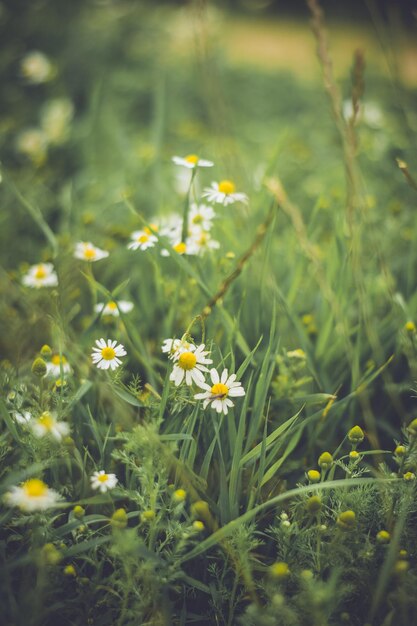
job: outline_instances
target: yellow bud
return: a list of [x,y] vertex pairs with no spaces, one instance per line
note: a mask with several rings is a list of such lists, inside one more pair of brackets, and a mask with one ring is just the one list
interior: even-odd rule
[[48,357],[52,356],[52,350],[50,346],[46,344],[44,344],[41,349],[40,352],[41,356],[44,357]]
[[399,445],[395,448],[394,453],[395,455],[400,456],[404,456],[406,453],[406,447],[402,445]]
[[306,503],[306,508],[309,513],[313,515],[318,513],[321,510],[322,506],[321,498],[317,495],[314,495],[309,498]]
[[113,528],[122,529],[126,528],[128,521],[127,514],[124,508],[118,508],[113,514],[110,521],[111,525]]
[[402,559],[406,559],[408,555],[408,553],[405,549],[401,549],[399,552],[399,557]]
[[300,576],[303,580],[307,582],[312,580],[314,577],[313,571],[308,569],[307,569],[300,571]]
[[202,532],[205,528],[205,526],[203,522],[199,520],[195,520],[192,525],[193,529],[198,532]]
[[40,357],[38,357],[33,361],[31,369],[32,373],[33,374],[38,377],[41,378],[45,376],[47,371],[47,366],[45,361]]
[[351,510],[346,510],[348,511],[341,512],[338,517],[336,522],[340,529],[349,531],[354,529],[356,525],[356,516],[355,512]]
[[328,452],[323,452],[320,456],[318,460],[318,464],[321,468],[326,470],[330,468],[333,462],[333,458],[331,454]]
[[411,422],[407,427],[407,429],[410,434],[410,436],[414,436],[413,437],[417,436],[417,418],[411,421]]
[[360,455],[356,450],[352,450],[349,454],[350,459],[354,460],[360,457]]
[[401,559],[396,562],[394,566],[394,570],[395,574],[400,575],[404,574],[409,570],[410,566],[409,562],[407,560],[403,560]]
[[321,474],[319,471],[312,469],[307,472],[307,476],[310,482],[315,483],[319,482],[321,478]]
[[403,475],[404,480],[408,481],[412,481],[416,479],[416,475],[412,472],[410,470]]
[[155,511],[151,510],[145,510],[141,515],[141,520],[145,522],[149,522],[154,520],[155,518]]
[[191,506],[191,512],[193,516],[198,517],[203,517],[203,519],[211,516],[209,506],[207,502],[202,500],[201,500],[194,502]]
[[177,489],[173,494],[173,500],[178,503],[183,502],[186,500],[187,494],[185,490],[183,489]]
[[63,571],[66,576],[71,576],[75,577],[76,575],[76,571],[74,566],[72,565],[68,565],[66,566],[65,567]]
[[78,519],[82,519],[85,514],[85,509],[81,506],[79,505],[75,505],[72,511],[75,518],[76,517]]
[[406,331],[410,333],[414,333],[416,330],[416,326],[414,322],[412,321],[407,321],[404,327]]
[[270,567],[269,571],[272,578],[280,580],[286,579],[289,576],[290,572],[288,564],[285,562],[277,562],[270,566]]
[[49,565],[56,565],[62,560],[63,556],[52,543],[48,543],[43,546],[42,552],[45,562]]
[[382,530],[378,532],[376,536],[376,541],[381,544],[386,544],[390,542],[390,540],[391,536],[389,532],[385,530]]
[[348,431],[348,438],[351,443],[356,445],[357,444],[362,442],[365,436],[363,431],[361,427],[356,425]]

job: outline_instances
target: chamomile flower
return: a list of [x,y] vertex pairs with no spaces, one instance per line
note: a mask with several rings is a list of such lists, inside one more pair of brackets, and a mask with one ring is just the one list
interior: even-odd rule
[[91,355],[93,363],[100,369],[107,369],[111,368],[113,370],[120,366],[122,362],[119,357],[125,356],[127,353],[122,344],[117,345],[117,341],[108,339],[107,344],[103,337],[95,342],[97,346],[92,348],[93,351]]
[[120,311],[123,313],[129,313],[133,308],[133,302],[120,300],[116,302],[114,301],[110,301],[106,303],[99,303],[95,305],[94,309],[96,313],[100,313],[104,316],[120,317]]
[[182,352],[187,352],[185,351],[194,352],[196,347],[193,343],[186,341],[183,337],[182,339],[172,338],[168,338],[163,341],[161,349],[163,353],[168,353],[168,358],[172,360],[176,360]]
[[99,490],[102,494],[114,488],[117,484],[118,480],[115,474],[111,473],[107,473],[103,470],[94,472],[90,479],[92,489]]
[[185,167],[189,169],[194,169],[200,167],[211,167],[215,164],[210,161],[202,159],[196,154],[191,154],[184,157],[174,156],[171,160],[176,164]]
[[21,154],[29,158],[36,165],[40,165],[45,161],[47,153],[48,141],[46,134],[41,128],[28,128],[21,131],[17,136],[15,142],[15,149]]
[[34,84],[40,84],[46,82],[52,78],[54,73],[52,64],[46,55],[38,51],[31,51],[22,59],[21,66],[21,72],[24,78],[25,78],[30,82]]
[[189,228],[192,233],[195,228],[202,230],[209,231],[212,227],[212,221],[216,216],[214,211],[212,207],[204,204],[198,205],[194,203],[190,207],[188,222]]
[[204,382],[198,385],[206,391],[194,395],[195,399],[202,400],[204,410],[210,403],[212,408],[219,413],[223,412],[226,416],[229,407],[233,407],[234,403],[230,399],[230,397],[237,397],[245,395],[245,391],[240,382],[236,382],[236,374],[228,375],[228,370],[224,369],[221,375],[213,368],[210,373],[212,384],[211,386]]
[[95,262],[105,258],[109,256],[109,252],[101,249],[95,246],[90,242],[78,242],[75,247],[74,256],[75,258],[89,262]]
[[212,360],[206,356],[210,351],[204,351],[205,344],[201,344],[200,346],[194,348],[194,350],[188,350],[180,352],[175,358],[175,362],[173,370],[170,376],[170,380],[174,382],[176,386],[179,386],[185,378],[186,385],[192,385],[194,381],[200,387],[204,382],[204,377],[203,372],[208,371],[206,365],[212,363]]
[[32,418],[32,414],[28,411],[26,410],[23,410],[19,411],[13,411],[12,414],[14,421],[23,426],[27,426]]
[[27,480],[19,486],[14,486],[5,496],[5,501],[9,506],[18,507],[23,511],[28,513],[47,509],[55,506],[62,497],[54,490],[49,488],[42,480],[36,478],[32,478]]
[[62,373],[65,375],[71,374],[71,367],[64,355],[63,354],[61,358],[59,354],[54,354],[51,358],[51,360],[46,364],[47,368],[47,375],[52,377],[57,378],[61,376],[61,366],[62,368]]
[[22,278],[22,285],[34,288],[49,287],[54,287],[58,285],[58,278],[53,266],[51,263],[40,263],[30,267],[28,271]]
[[212,250],[219,249],[220,245],[219,241],[216,240],[211,237],[210,233],[201,229],[199,230],[195,229],[192,234],[187,240],[189,254],[193,254],[202,256],[206,251]]
[[154,246],[157,241],[157,237],[151,232],[150,228],[146,227],[142,230],[132,232],[130,236],[132,240],[127,247],[129,249],[135,250],[139,249],[143,251]]
[[59,442],[66,436],[69,434],[70,430],[69,425],[65,422],[57,420],[55,414],[45,410],[39,417],[30,421],[30,425],[34,435],[39,438],[46,436],[49,436]]
[[223,180],[218,183],[216,182],[212,182],[211,187],[203,189],[202,197],[207,199],[210,202],[219,203],[225,206],[238,202],[247,203],[248,199],[247,195],[244,193],[236,192],[235,184],[229,180]]

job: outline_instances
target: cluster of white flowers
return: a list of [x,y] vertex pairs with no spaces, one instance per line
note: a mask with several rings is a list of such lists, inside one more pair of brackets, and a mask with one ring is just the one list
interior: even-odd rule
[[[227,369],[223,369],[221,374],[214,368],[209,370],[206,366],[212,364],[212,359],[208,358],[209,351],[205,350],[205,344],[197,346],[185,338],[180,339],[170,338],[165,340],[162,345],[162,351],[168,354],[168,358],[173,361],[173,369],[170,375],[170,379],[177,387],[183,382],[189,386],[194,384],[205,391],[194,395],[195,400],[203,400],[203,409],[208,406],[220,413],[227,414],[229,408],[235,406],[230,397],[245,396],[245,391],[240,382],[236,382],[236,374],[229,374]],[[207,383],[204,376],[207,371],[210,375],[211,384]]]

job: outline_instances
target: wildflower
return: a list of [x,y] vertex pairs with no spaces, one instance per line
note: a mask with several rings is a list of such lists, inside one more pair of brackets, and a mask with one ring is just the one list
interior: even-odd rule
[[46,82],[53,77],[53,67],[46,55],[38,51],[31,51],[22,59],[21,66],[21,72],[24,78],[25,78],[30,82],[34,84],[38,84]]
[[15,411],[12,412],[12,416],[15,421],[23,426],[28,425],[28,424],[32,418],[32,414],[29,411],[23,410],[21,412]]
[[98,490],[102,493],[104,493],[114,488],[117,484],[118,480],[115,474],[110,473],[110,475],[103,470],[94,472],[90,479],[92,488]]
[[341,512],[337,518],[336,522],[340,529],[348,531],[353,530],[356,525],[356,516],[355,512],[351,510],[346,510],[348,511]]
[[269,571],[272,578],[280,580],[287,579],[290,574],[289,565],[285,562],[277,562],[270,566]]
[[318,460],[318,464],[322,469],[326,470],[330,468],[333,462],[333,458],[331,454],[328,452],[323,452],[320,456]]
[[113,514],[110,521],[112,527],[118,529],[123,529],[127,527],[128,521],[127,514],[124,508],[118,508]]
[[316,496],[312,496],[307,500],[306,504],[306,508],[308,512],[312,515],[316,514],[321,510],[322,506],[321,498],[319,496],[315,495]]
[[385,530],[382,530],[377,533],[376,538],[377,542],[381,544],[386,544],[390,542],[391,536],[389,532]]
[[162,352],[168,353],[168,359],[174,360],[179,357],[182,352],[188,351],[192,352],[196,350],[196,346],[190,342],[186,341],[184,338],[180,339],[172,338],[168,338],[163,341],[161,348]]
[[199,520],[195,520],[192,525],[192,527],[195,531],[200,532],[202,532],[205,528],[205,526],[203,522]]
[[55,414],[53,414],[48,411],[45,411],[36,419],[31,420],[30,425],[35,436],[39,438],[49,435],[57,441],[60,442],[70,431],[69,425],[65,422],[56,420]]
[[412,321],[407,321],[404,327],[405,330],[410,333],[415,333],[416,331],[416,326],[414,322]]
[[51,361],[47,363],[47,373],[48,375],[56,378],[60,376],[61,372],[61,368],[64,375],[71,374],[71,367],[68,362],[64,355],[60,356],[59,354],[52,355]]
[[412,481],[416,479],[416,475],[412,472],[410,470],[403,475],[404,480],[408,481]]
[[316,483],[320,481],[321,477],[321,473],[317,470],[312,469],[307,472],[307,476],[309,481],[313,483]]
[[72,512],[75,518],[80,519],[82,519],[83,518],[85,514],[85,510],[82,506],[78,505],[77,505],[73,508]]
[[91,355],[93,363],[100,369],[107,369],[111,368],[113,370],[120,366],[122,362],[119,357],[125,356],[127,353],[122,344],[117,345],[117,341],[108,339],[107,344],[103,337],[95,342],[98,347],[92,347],[93,351]]
[[359,458],[360,456],[359,452],[355,451],[357,450],[352,450],[349,454],[350,459],[355,460]]
[[5,500],[8,505],[18,507],[25,512],[31,512],[45,510],[49,508],[54,507],[61,497],[55,490],[50,489],[41,479],[33,478],[25,481],[21,486],[13,486],[10,492],[6,493]]
[[40,356],[33,361],[31,368],[32,374],[33,374],[38,377],[41,378],[45,376],[47,372],[47,364]]
[[212,207],[204,204],[197,205],[199,204],[192,203],[190,207],[189,217],[188,219],[189,227],[191,231],[196,228],[201,229],[205,231],[209,231],[212,226],[212,221],[215,217],[215,213]]
[[145,510],[141,515],[141,520],[145,522],[150,522],[154,520],[156,515],[154,510]]
[[351,443],[356,445],[362,442],[365,436],[363,431],[361,427],[359,426],[355,426],[349,430],[348,434],[348,438]]
[[67,139],[69,131],[69,125],[74,113],[74,107],[70,100],[66,98],[58,98],[50,100],[46,103],[42,110],[41,117],[41,126],[46,136],[49,143],[57,145],[61,144]]
[[119,317],[120,311],[123,313],[129,313],[133,308],[133,302],[121,300],[116,302],[114,301],[110,301],[105,304],[103,303],[99,303],[95,305],[94,309],[96,313],[100,313],[104,316],[108,316]]
[[215,409],[218,413],[224,412],[225,416],[228,412],[228,407],[233,407],[234,403],[230,399],[230,397],[237,397],[245,395],[245,391],[239,382],[235,382],[236,374],[228,375],[228,370],[224,369],[221,375],[213,368],[210,371],[212,386],[204,382],[199,385],[201,388],[205,389],[204,393],[199,393],[195,395],[195,399],[200,399],[204,400],[203,405],[204,410],[211,402],[211,408]]
[[69,576],[76,577],[77,573],[75,568],[72,564],[68,564],[70,565],[65,566],[63,570],[64,575]]
[[235,202],[240,202],[247,203],[248,199],[247,195],[244,193],[237,193],[235,185],[231,180],[223,180],[218,183],[213,181],[210,188],[204,188],[202,196],[206,198],[210,202],[220,203],[226,206]]
[[41,347],[40,354],[43,357],[51,357],[52,355],[52,350],[50,346],[46,344],[45,344]]
[[22,278],[22,284],[25,286],[34,288],[49,287],[54,287],[58,285],[58,277],[51,263],[40,263],[30,267],[28,271]]
[[178,387],[185,378],[186,385],[191,385],[195,383],[199,386],[204,383],[204,378],[203,371],[208,371],[206,365],[212,363],[212,360],[206,356],[210,352],[204,350],[205,345],[201,344],[192,351],[184,351],[175,357],[175,363],[169,379],[174,382]]
[[404,574],[408,571],[410,567],[410,563],[406,560],[401,559],[396,562],[394,566],[394,570],[395,574],[400,575]]
[[95,262],[108,257],[110,253],[95,246],[90,242],[78,242],[75,247],[74,257],[81,260],[89,262]]
[[172,157],[172,161],[177,165],[185,167],[189,169],[194,169],[200,167],[211,167],[215,164],[210,161],[202,159],[196,154],[192,154],[182,157],[176,156]]
[[291,359],[291,358],[295,359],[306,360],[306,355],[305,351],[300,348],[294,350],[286,352],[286,356]]
[[219,249],[220,245],[219,241],[212,238],[209,232],[202,230],[195,229],[187,240],[187,254],[194,255],[203,255],[206,251],[212,250]]
[[397,456],[404,456],[406,453],[406,447],[402,445],[399,445],[395,448],[394,453]]
[[177,489],[173,494],[173,500],[178,503],[184,502],[186,500],[187,494],[185,490],[183,489]]
[[143,228],[145,229],[132,232],[130,236],[132,241],[128,244],[127,248],[133,250],[137,250],[138,248],[143,251],[154,246],[157,241],[157,237],[152,234],[151,230],[147,227]]
[[62,560],[63,556],[61,552],[55,547],[53,543],[46,543],[42,549],[42,556],[45,561],[47,565],[56,565]]
[[203,500],[198,500],[191,505],[190,510],[192,515],[197,518],[201,517],[206,520],[212,518],[210,511],[209,506],[207,502]]

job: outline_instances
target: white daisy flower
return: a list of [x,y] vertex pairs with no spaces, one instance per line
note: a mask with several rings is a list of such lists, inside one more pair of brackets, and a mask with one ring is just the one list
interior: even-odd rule
[[91,355],[93,363],[100,369],[110,369],[115,370],[122,362],[119,357],[125,356],[127,353],[122,344],[117,345],[117,341],[108,339],[106,344],[105,340],[102,338],[95,342],[98,347],[92,347],[93,351]]
[[193,254],[202,256],[206,252],[210,250],[219,249],[220,245],[219,241],[216,240],[211,237],[210,233],[201,229],[199,230],[195,229],[191,236],[187,240],[188,250],[189,250],[188,254]]
[[37,84],[44,83],[52,78],[54,73],[52,64],[44,53],[37,51],[31,51],[21,60],[21,72],[24,78],[26,78],[30,83]]
[[137,250],[138,248],[143,251],[154,246],[157,241],[157,237],[151,233],[150,228],[146,227],[142,230],[132,232],[130,236],[132,240],[127,247],[128,249]]
[[98,261],[105,258],[109,256],[109,252],[101,249],[95,246],[90,242],[77,242],[74,253],[74,257],[88,262],[93,262]]
[[198,386],[206,390],[202,393],[195,394],[194,398],[198,400],[203,400],[203,406],[204,410],[210,403],[212,408],[219,413],[223,412],[226,416],[229,407],[233,407],[234,403],[229,399],[232,397],[245,396],[245,391],[239,382],[235,382],[236,374],[228,375],[228,370],[224,369],[220,377],[218,372],[213,367],[210,371],[212,386],[204,382]]
[[30,267],[28,271],[22,278],[22,285],[34,288],[49,287],[54,287],[58,285],[58,278],[53,266],[51,263],[40,263]]
[[163,353],[168,353],[168,358],[172,360],[176,360],[182,352],[187,352],[185,351],[194,352],[196,347],[193,343],[189,342],[184,339],[169,338],[164,340],[161,349]]
[[64,354],[61,359],[60,354],[56,354],[51,357],[51,361],[47,362],[47,375],[58,379],[61,375],[61,365],[62,367],[62,371],[64,375],[70,375],[72,370]]
[[27,426],[32,418],[32,414],[28,411],[24,410],[20,411],[13,411],[12,414],[12,418],[18,423],[23,426]]
[[117,484],[118,480],[115,474],[108,474],[103,470],[94,472],[90,479],[92,488],[98,490],[102,493],[104,493],[114,488]]
[[36,511],[41,511],[55,506],[61,497],[55,490],[51,489],[41,480],[36,478],[26,480],[21,486],[14,486],[9,492],[5,494],[5,501],[9,506],[18,507],[23,511],[28,513]]
[[208,371],[207,367],[204,366],[212,363],[212,360],[207,358],[206,356],[210,351],[204,351],[205,344],[201,344],[200,346],[194,348],[194,350],[189,350],[181,352],[175,356],[175,362],[172,373],[170,375],[170,380],[174,382],[178,387],[185,378],[185,384],[191,386],[193,382],[200,386],[204,383],[204,376],[202,372]]
[[185,167],[189,169],[192,169],[200,167],[211,167],[215,164],[210,161],[202,159],[196,154],[191,154],[184,157],[174,156],[171,160],[176,164]]
[[45,161],[48,145],[48,139],[44,131],[39,128],[28,128],[21,131],[17,136],[15,142],[16,150],[20,153],[31,159],[36,164],[41,164]]
[[216,216],[214,211],[212,207],[204,204],[196,205],[198,204],[192,203],[190,207],[188,222],[189,228],[192,234],[194,229],[202,229],[208,232],[212,227],[212,221]]
[[94,309],[96,313],[102,313],[103,316],[107,316],[120,317],[120,311],[123,313],[128,313],[132,310],[134,306],[132,302],[120,300],[116,302],[114,301],[110,301],[106,303],[99,303],[95,305]]
[[57,441],[60,442],[62,438],[68,435],[70,431],[69,425],[65,422],[56,420],[55,414],[45,410],[39,417],[30,421],[30,426],[35,436],[39,438],[49,435]]
[[244,193],[239,193],[235,191],[235,184],[229,180],[223,180],[218,183],[216,182],[212,182],[211,187],[204,189],[202,197],[206,197],[208,201],[222,204],[226,206],[235,202],[248,203],[248,196]]
[[67,138],[69,133],[70,125],[74,112],[74,107],[71,101],[66,98],[57,98],[48,101],[42,109],[41,118],[41,126],[50,144],[58,145],[64,142]]

